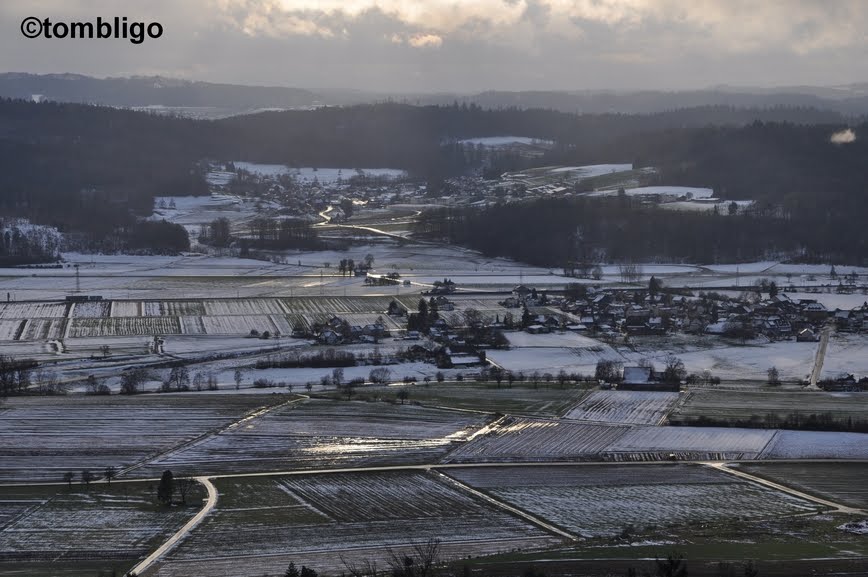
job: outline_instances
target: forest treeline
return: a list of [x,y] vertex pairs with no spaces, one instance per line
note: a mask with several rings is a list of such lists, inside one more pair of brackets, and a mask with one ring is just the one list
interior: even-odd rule
[[[781,212],[782,219],[766,218],[773,230],[798,224],[801,228],[771,239],[764,223],[761,237],[774,241],[766,250],[803,245],[816,254],[866,253],[851,234],[854,220],[868,215],[864,191],[868,188],[868,172],[863,168],[868,149],[862,137],[868,124],[855,125],[856,141],[841,146],[830,143],[831,134],[846,127],[841,124],[799,124],[798,119],[818,118],[814,109],[754,110],[755,117],[786,119],[790,122],[744,122],[745,112],[711,107],[637,116],[615,114],[580,115],[544,110],[501,109],[488,111],[474,105],[416,106],[393,103],[263,113],[217,120],[193,120],[114,108],[69,104],[0,100],[0,211],[7,216],[22,217],[78,234],[83,245],[108,239],[121,248],[140,244],[157,228],[141,225],[137,218],[151,214],[154,196],[206,194],[204,160],[243,160],[305,166],[388,167],[404,169],[420,179],[437,182],[448,176],[468,173],[491,159],[455,142],[461,138],[513,134],[553,140],[555,146],[536,162],[542,164],[577,164],[631,162],[637,166],[656,166],[658,183],[713,187],[722,198],[754,199]],[[699,216],[681,214],[636,218],[631,211],[619,221],[631,231],[660,230],[645,221],[676,228],[675,239],[691,238],[687,232],[707,235],[705,255],[732,233],[752,235],[755,222],[746,217],[720,226]],[[727,254],[753,253],[757,240],[734,241]],[[527,166],[527,159],[505,155],[498,166],[506,169]]]
[[866,263],[868,233],[863,223],[866,212],[850,217],[841,214],[832,228],[810,211],[799,211],[786,214],[758,209],[733,215],[699,212],[678,212],[640,203],[626,196],[605,198],[543,199],[478,208],[441,209],[423,212],[415,230],[424,236],[474,248],[489,256],[503,256],[542,266],[569,267],[578,263],[621,262],[681,262],[704,263],[739,262],[785,257],[817,262]]

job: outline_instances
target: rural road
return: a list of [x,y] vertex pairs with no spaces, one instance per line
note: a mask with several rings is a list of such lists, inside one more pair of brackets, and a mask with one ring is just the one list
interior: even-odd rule
[[733,468],[728,467],[726,463],[711,462],[706,465],[717,470],[778,491],[783,492],[796,497],[814,502],[833,508],[837,512],[849,514],[865,515],[866,511],[837,503],[811,495],[784,485],[770,481],[761,477],[755,476]]
[[194,528],[201,522],[204,517],[217,505],[218,493],[216,488],[207,477],[196,477],[195,479],[200,483],[204,485],[208,492],[208,496],[202,509],[193,517],[177,532],[164,543],[129,572],[141,575],[150,566],[170,550]]
[[826,326],[823,330],[816,355],[813,369],[810,380],[810,387],[816,389],[820,378],[828,343],[832,329],[832,326]]

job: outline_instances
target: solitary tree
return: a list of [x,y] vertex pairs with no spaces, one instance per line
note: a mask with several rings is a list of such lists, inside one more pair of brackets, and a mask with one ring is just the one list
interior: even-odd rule
[[340,387],[343,381],[344,377],[344,372],[342,368],[338,367],[332,371],[332,381],[336,387]]
[[243,379],[243,373],[241,369],[240,368],[236,368],[234,372],[234,379],[236,386],[236,390],[240,389],[240,385]]
[[291,562],[285,572],[283,577],[300,577],[300,573],[295,564]]
[[768,381],[767,379],[768,384],[772,385],[776,385],[780,384],[780,380],[779,371],[774,365],[767,370]]
[[165,470],[162,474],[157,490],[157,499],[166,506],[171,504],[174,491],[174,480],[172,472],[169,470]]
[[408,399],[409,395],[409,391],[405,388],[401,388],[397,393],[397,397],[401,402],[402,406],[407,399]]
[[117,472],[114,466],[107,466],[104,471],[104,476],[109,486],[111,486],[111,481],[117,476]]
[[84,469],[81,473],[81,479],[82,483],[87,487],[89,487],[90,482],[93,480],[94,476],[92,472],[88,469]]
[[71,484],[75,476],[73,472],[65,472],[63,476],[64,481],[68,483],[68,487],[71,488]]
[[666,365],[663,374],[663,381],[669,383],[677,383],[683,380],[687,374],[683,361],[677,357],[669,353],[665,361]]

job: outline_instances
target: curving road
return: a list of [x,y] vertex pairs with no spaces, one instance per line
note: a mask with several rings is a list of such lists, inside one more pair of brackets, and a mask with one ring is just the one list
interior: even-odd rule
[[130,573],[140,575],[159,559],[169,551],[195,527],[200,523],[209,512],[216,506],[218,498],[218,493],[216,488],[208,477],[196,477],[195,480],[204,485],[208,493],[208,496],[201,510],[193,517],[177,532],[164,543],[131,570]]

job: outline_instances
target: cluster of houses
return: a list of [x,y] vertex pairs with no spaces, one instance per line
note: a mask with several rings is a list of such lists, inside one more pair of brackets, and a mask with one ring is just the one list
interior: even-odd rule
[[[352,325],[347,321],[337,316],[333,316],[321,325],[315,325],[312,329],[314,337],[319,344],[330,345],[361,343],[369,343],[374,344],[390,335],[384,321],[380,320],[363,326],[359,325]],[[293,331],[293,336],[303,338],[311,335],[300,329]]]
[[672,331],[681,331],[694,334],[717,334],[750,338],[757,335],[764,335],[771,339],[786,339],[795,338],[800,341],[819,341],[820,327],[832,319],[839,331],[859,332],[868,330],[868,302],[852,310],[829,311],[823,304],[811,299],[792,299],[783,293],[755,303],[726,299],[696,298],[664,292],[654,294],[644,291],[605,289],[589,289],[583,298],[556,296],[520,285],[501,304],[507,308],[536,311],[557,308],[565,314],[532,314],[530,322],[521,323],[529,333],[542,333],[557,330],[585,331],[604,336],[662,335]]

